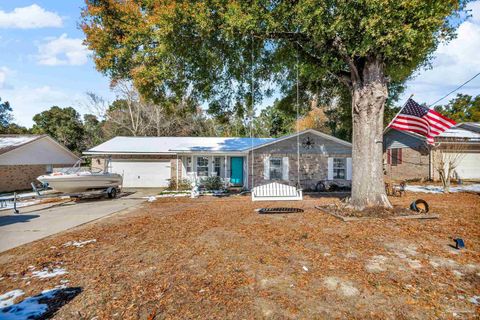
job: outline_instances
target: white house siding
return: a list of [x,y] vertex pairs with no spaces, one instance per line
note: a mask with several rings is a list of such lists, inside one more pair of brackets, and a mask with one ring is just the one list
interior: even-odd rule
[[4,154],[0,155],[0,165],[4,166],[7,165],[45,165],[49,164],[66,165],[72,165],[79,159],[70,152],[59,145],[48,137],[44,137],[19,147]]

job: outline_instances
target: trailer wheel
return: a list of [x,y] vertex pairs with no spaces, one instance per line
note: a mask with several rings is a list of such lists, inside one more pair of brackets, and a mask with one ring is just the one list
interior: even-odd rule
[[317,183],[315,187],[315,191],[320,192],[325,192],[327,189],[325,185],[322,181],[321,181]]
[[109,199],[111,199],[116,198],[117,192],[116,188],[111,188],[107,189],[107,195]]

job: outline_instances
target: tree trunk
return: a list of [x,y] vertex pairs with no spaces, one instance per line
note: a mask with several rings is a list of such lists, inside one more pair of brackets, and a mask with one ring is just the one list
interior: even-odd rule
[[381,63],[376,60],[366,63],[362,70],[361,79],[353,77],[352,86],[352,113],[353,129],[352,142],[353,146],[352,153],[352,187],[351,204],[355,209],[360,210],[373,206],[392,207],[386,195],[384,183],[383,162],[383,124],[384,108],[388,93],[387,83]]
[[438,169],[439,176],[442,183],[444,193],[450,193],[450,181],[451,183],[450,174],[451,170],[450,169],[449,164],[442,163],[442,165],[443,165],[441,169]]

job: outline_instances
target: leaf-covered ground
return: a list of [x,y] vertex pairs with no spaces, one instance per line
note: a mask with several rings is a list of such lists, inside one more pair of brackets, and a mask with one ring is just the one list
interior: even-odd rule
[[[328,318],[425,319],[454,318],[477,318],[479,313],[480,290],[480,198],[477,194],[410,194],[402,198],[392,198],[393,203],[408,206],[412,200],[421,197],[429,202],[431,211],[442,216],[437,220],[376,220],[353,222],[344,222],[314,209],[314,205],[332,203],[339,200],[332,198],[308,198],[304,202],[268,203],[252,203],[248,197],[184,199],[159,199],[132,212],[124,213],[0,254],[0,294],[17,289],[26,292],[14,302],[60,285],[82,289],[79,294],[56,312],[55,318],[62,319],[210,319],[246,319],[259,318],[282,319]],[[253,210],[261,206],[296,206],[304,208],[306,212],[286,215],[259,215]],[[454,235],[465,239],[467,250],[458,251],[449,246]],[[50,277],[34,277],[34,270],[53,273],[60,268],[68,272]]]

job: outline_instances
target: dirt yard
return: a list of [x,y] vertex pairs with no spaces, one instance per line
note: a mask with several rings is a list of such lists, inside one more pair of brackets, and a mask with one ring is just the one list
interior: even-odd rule
[[[336,318],[341,319],[471,319],[480,317],[480,195],[463,193],[447,195],[410,194],[402,198],[391,198],[393,203],[407,206],[413,199],[422,198],[429,202],[431,211],[440,214],[439,220],[374,220],[354,222],[343,222],[313,208],[315,204],[328,204],[339,200],[332,198],[309,198],[305,201],[293,203],[252,203],[248,197],[184,199],[160,199],[132,213],[117,215],[77,229],[8,251],[0,255],[0,294],[19,289],[25,292],[14,301],[17,302],[58,286],[76,289],[69,298],[50,311],[58,319],[310,319]],[[286,215],[258,215],[253,209],[260,207],[295,206],[304,208],[306,212]],[[464,237],[467,249],[458,251],[449,246],[454,236]]]

